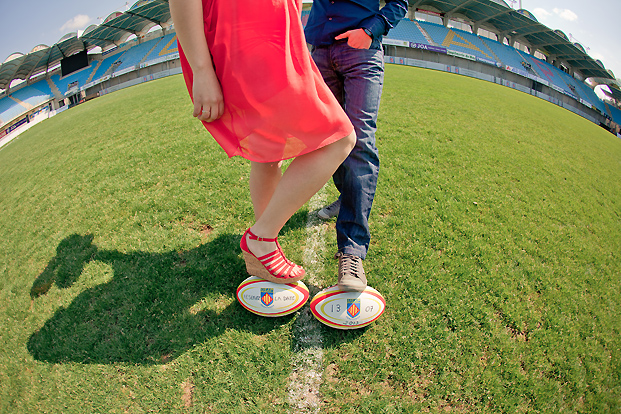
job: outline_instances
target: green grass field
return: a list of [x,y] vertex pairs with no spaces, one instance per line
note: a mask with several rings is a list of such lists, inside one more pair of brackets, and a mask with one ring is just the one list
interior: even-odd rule
[[[365,266],[370,284],[384,294],[388,307],[379,322],[363,330],[344,332],[322,327],[321,413],[611,413],[621,411],[621,141],[594,124],[552,104],[505,87],[455,75],[401,66],[388,66],[377,137],[383,166],[371,221],[373,240]],[[300,412],[288,396],[295,354],[301,353],[298,315],[271,320],[248,313],[235,301],[235,288],[246,276],[238,241],[253,216],[247,188],[249,163],[240,158],[229,159],[191,115],[191,106],[180,75],[113,93],[79,106],[36,126],[0,150],[0,413],[229,413]],[[303,262],[308,209],[301,209],[281,232],[281,243],[292,260]],[[334,221],[327,223],[319,273],[313,275],[319,289],[336,282]],[[327,202],[337,193],[330,184],[325,190]]]

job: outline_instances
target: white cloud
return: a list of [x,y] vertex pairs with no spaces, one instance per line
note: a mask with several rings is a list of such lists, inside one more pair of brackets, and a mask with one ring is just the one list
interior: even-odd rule
[[569,21],[573,21],[571,22],[578,20],[578,18],[577,14],[572,11],[568,9],[564,9],[554,8],[552,11],[563,19]]
[[551,13],[546,10],[542,8],[536,8],[533,10],[533,14],[537,17],[538,20],[547,20],[545,19],[553,14]]
[[69,32],[75,31],[79,29],[84,29],[93,19],[86,15],[79,14],[81,15],[77,15],[65,23],[59,30],[64,33]]

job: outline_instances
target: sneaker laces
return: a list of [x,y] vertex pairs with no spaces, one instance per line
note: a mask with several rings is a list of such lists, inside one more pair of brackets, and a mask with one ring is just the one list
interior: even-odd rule
[[360,268],[359,263],[361,259],[359,257],[349,254],[339,253],[334,256],[339,259],[339,275],[343,275],[348,274],[355,277],[360,279],[359,270]]

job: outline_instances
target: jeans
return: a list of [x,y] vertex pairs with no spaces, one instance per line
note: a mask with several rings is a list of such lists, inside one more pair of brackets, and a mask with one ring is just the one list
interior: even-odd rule
[[345,41],[340,41],[328,46],[312,47],[312,56],[326,83],[342,106],[354,126],[357,139],[355,147],[333,176],[334,183],[340,193],[341,206],[336,225],[338,249],[341,253],[350,254],[364,259],[368,251],[370,239],[370,234],[368,221],[377,185],[380,164],[375,141],[376,124],[384,78],[384,56],[382,50],[372,49],[367,50],[351,48]]

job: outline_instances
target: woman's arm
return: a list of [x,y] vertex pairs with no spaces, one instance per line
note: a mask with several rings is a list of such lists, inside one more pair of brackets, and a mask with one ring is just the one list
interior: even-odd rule
[[203,9],[202,0],[169,0],[170,9],[177,35],[178,41],[182,47],[193,73],[193,88],[192,92],[194,105],[193,115],[202,121],[211,122],[221,117],[224,111],[224,102],[221,87],[215,72],[204,32]]

